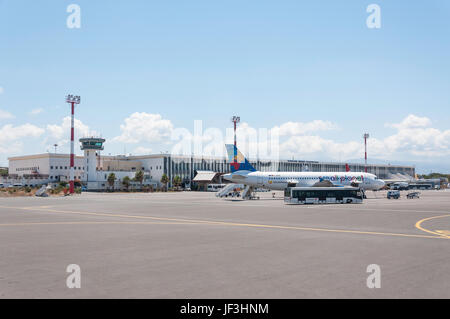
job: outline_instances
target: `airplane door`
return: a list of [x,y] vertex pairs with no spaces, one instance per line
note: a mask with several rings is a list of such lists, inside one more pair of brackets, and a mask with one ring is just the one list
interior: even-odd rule
[[257,179],[257,184],[259,185],[263,185],[264,181],[263,183],[263,177],[258,176]]

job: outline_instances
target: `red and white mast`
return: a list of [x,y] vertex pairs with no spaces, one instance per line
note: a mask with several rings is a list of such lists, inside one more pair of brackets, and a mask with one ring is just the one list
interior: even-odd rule
[[367,139],[371,136],[367,133],[366,132],[363,136],[365,145],[365,170],[366,174],[368,172],[367,163]]
[[237,128],[237,124],[240,123],[240,117],[238,116],[234,116],[232,117],[232,121],[234,124],[234,162],[236,165],[237,161],[237,133],[236,135]]
[[78,96],[68,95],[66,99],[67,103],[71,104],[71,143],[70,164],[70,177],[69,184],[70,182],[69,191],[70,194],[74,194],[74,143],[74,114],[75,104],[80,104],[80,96]]

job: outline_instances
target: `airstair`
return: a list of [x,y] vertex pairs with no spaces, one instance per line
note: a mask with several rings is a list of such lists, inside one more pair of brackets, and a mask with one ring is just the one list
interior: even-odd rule
[[255,196],[254,193],[254,188],[251,186],[247,185],[244,190],[242,194],[242,198],[247,200],[251,200],[260,199],[259,196]]
[[[217,197],[222,198],[226,197],[229,198],[229,197],[234,198],[240,198],[244,199],[249,200],[259,199],[259,197],[254,196],[254,187],[246,185],[247,186],[245,186],[241,184],[229,184],[226,186],[216,194]],[[243,188],[244,188],[242,192],[241,194],[242,187]]]
[[226,186],[217,193],[216,194],[217,197],[221,198],[226,197],[230,197],[228,196],[235,197],[232,195],[238,195],[235,193],[239,193],[234,189],[238,188],[238,185],[236,184],[227,184],[227,186]]

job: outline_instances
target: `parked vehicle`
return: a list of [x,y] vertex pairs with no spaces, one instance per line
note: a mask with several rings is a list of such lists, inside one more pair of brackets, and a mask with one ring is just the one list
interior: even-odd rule
[[345,187],[289,187],[285,189],[284,198],[284,202],[287,204],[348,204],[363,203],[363,194],[360,188],[347,186]]
[[417,184],[410,184],[409,189],[411,190],[415,189],[420,190],[429,190],[433,189],[433,185],[431,184],[421,184],[415,183]]
[[408,190],[409,186],[409,183],[407,182],[397,182],[395,183],[390,186],[390,190]]
[[407,196],[408,199],[420,198],[420,192],[410,192],[412,193],[408,193]]
[[400,197],[400,191],[396,190],[392,190],[388,191],[387,195],[387,199],[399,199]]

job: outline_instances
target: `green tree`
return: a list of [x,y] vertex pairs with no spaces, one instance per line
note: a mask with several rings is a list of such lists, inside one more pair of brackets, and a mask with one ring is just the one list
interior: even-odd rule
[[169,183],[169,179],[167,175],[165,174],[163,174],[161,178],[161,183],[164,184],[165,189],[167,192],[167,184]]
[[181,187],[182,181],[182,180],[180,176],[175,176],[173,180],[173,183],[175,187],[179,188],[180,185]]
[[122,181],[122,183],[126,189],[128,191],[130,184],[131,180],[130,177],[126,176],[125,176]]
[[141,170],[140,170],[136,172],[135,175],[134,179],[141,184],[140,185],[141,191],[142,189],[142,185],[144,178],[144,172]]
[[114,190],[114,185],[116,178],[115,174],[114,173],[110,173],[107,179],[107,181],[110,187],[112,187],[113,192]]

